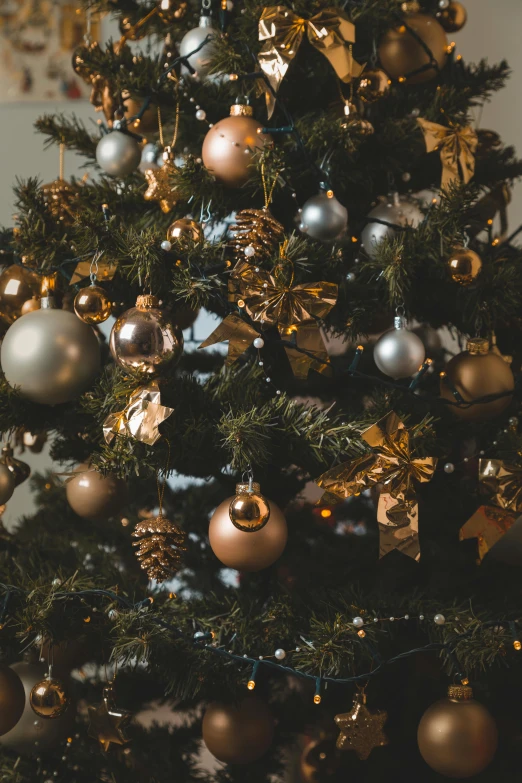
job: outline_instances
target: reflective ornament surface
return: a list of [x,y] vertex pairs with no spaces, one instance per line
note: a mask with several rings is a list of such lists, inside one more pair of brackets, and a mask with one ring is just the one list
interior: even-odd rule
[[451,0],[448,6],[440,11],[436,15],[438,20],[445,31],[449,33],[452,33],[460,31],[467,21],[467,11],[463,4],[457,0]]
[[464,286],[468,286],[476,279],[480,272],[482,267],[482,262],[480,256],[474,251],[468,248],[463,247],[454,249],[447,262],[449,271],[452,279],[460,284]]
[[164,163],[162,155],[162,150],[158,144],[154,143],[148,143],[143,146],[141,154],[141,159],[139,167],[140,172],[144,173],[149,170],[158,170]]
[[176,365],[180,359],[183,351],[183,335],[170,313],[160,308],[158,299],[150,294],[137,297],[136,307],[129,309],[116,320],[111,333],[110,348],[112,356],[122,367],[132,369],[145,374],[152,375],[158,374],[167,368]]
[[151,102],[145,110],[141,118],[130,121],[132,117],[136,116],[142,108],[144,99],[136,96],[130,96],[128,93],[123,95],[123,103],[125,110],[125,118],[131,131],[139,134],[154,133],[158,131],[158,110],[157,105]]
[[93,284],[80,290],[77,294],[74,300],[74,311],[79,318],[86,323],[91,324],[97,324],[106,321],[112,311],[112,303],[106,291],[100,286]]
[[33,453],[41,453],[47,440],[47,431],[37,432],[33,432],[25,430],[22,437],[23,446],[28,448]]
[[203,238],[203,229],[199,223],[189,218],[181,218],[174,221],[167,230],[167,240],[173,243],[177,242],[182,245],[200,242]]
[[217,122],[208,132],[204,140],[202,150],[202,157],[205,167],[222,183],[230,187],[240,187],[245,184],[253,173],[252,160],[254,153],[261,151],[266,144],[272,141],[272,136],[260,132],[263,126],[254,119],[252,107],[240,104],[234,104],[231,108],[231,116]]
[[373,209],[369,212],[366,225],[361,233],[361,242],[362,246],[370,258],[375,258],[379,243],[385,239],[390,239],[396,234],[397,230],[408,226],[415,228],[421,223],[424,218],[422,211],[415,201],[406,196],[395,193],[388,199],[383,200]]
[[18,264],[13,264],[5,269],[0,275],[0,303],[7,311],[17,316],[25,302],[33,296],[37,295],[39,291],[39,279],[37,275],[30,270]]
[[238,529],[245,532],[253,532],[261,530],[268,522],[270,517],[270,506],[267,500],[261,494],[261,489],[259,483],[253,482],[251,486],[247,483],[240,483],[236,485],[236,495],[232,500],[230,504],[229,511],[230,518],[234,526]]
[[237,704],[210,703],[204,715],[202,726],[202,737],[207,748],[214,757],[227,764],[246,764],[254,762],[263,756],[271,746],[274,732],[274,719],[267,705],[260,699],[253,695],[249,695]]
[[57,679],[48,677],[36,683],[31,690],[29,700],[32,709],[39,717],[47,719],[57,719],[66,712],[70,702],[68,691],[64,683]]
[[388,92],[390,87],[390,81],[386,73],[380,69],[365,69],[361,77],[357,91],[357,95],[366,103],[372,103],[378,100]]
[[21,308],[21,315],[24,315],[30,312],[40,309],[40,299],[38,296],[34,296],[29,299],[25,301]]
[[65,484],[67,501],[75,513],[82,518],[96,520],[105,520],[121,512],[128,500],[128,490],[125,481],[111,474],[105,476],[88,465],[84,463],[75,468],[75,476]]
[[13,474],[6,465],[0,463],[0,505],[6,504],[12,496],[16,485],[15,478]]
[[333,241],[342,237],[346,233],[348,222],[348,211],[336,198],[331,191],[321,190],[318,194],[308,199],[303,206],[300,216],[300,230],[315,239],[322,241]]
[[425,350],[423,342],[417,334],[407,329],[404,318],[399,316],[395,318],[394,328],[382,335],[375,344],[373,355],[375,363],[380,371],[394,379],[407,378],[418,372],[425,358]]
[[[220,33],[214,26],[210,16],[201,16],[199,22],[199,26],[188,31],[183,38],[179,46],[179,52],[180,56],[185,57],[201,45],[210,35],[210,39],[196,52],[187,58],[189,63],[196,73],[190,75],[199,80],[204,81],[208,77],[215,51],[215,44],[213,39]],[[186,66],[182,66],[182,73],[188,74],[190,73]]]
[[96,150],[96,159],[101,168],[109,175],[117,177],[125,177],[137,169],[141,161],[141,148],[137,140],[130,135],[119,130],[113,130],[102,137],[98,143]]
[[0,666],[0,736],[5,734],[9,731],[17,724],[21,717],[25,706],[25,694],[23,686],[19,676],[9,667],[2,663]]
[[12,388],[19,387],[20,394],[34,402],[51,405],[67,402],[77,397],[91,386],[100,369],[100,351],[98,341],[91,327],[69,312],[46,307],[30,313],[19,319],[8,330],[1,345],[0,360],[7,381]]
[[0,464],[7,466],[7,467],[12,474],[15,481],[15,487],[28,479],[31,473],[31,469],[29,465],[15,457],[13,449],[9,443],[2,448],[2,453],[0,459]]
[[405,80],[410,84],[418,84],[428,81],[437,75],[437,69],[430,66],[431,54],[439,69],[443,68],[447,59],[447,49],[448,43],[445,31],[434,17],[426,14],[414,13],[407,16],[404,23],[387,31],[381,39],[378,48],[378,54],[381,66],[392,79]]

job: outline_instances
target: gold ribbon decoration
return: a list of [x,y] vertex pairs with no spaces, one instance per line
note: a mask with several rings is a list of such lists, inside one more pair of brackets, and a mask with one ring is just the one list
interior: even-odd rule
[[479,481],[490,490],[493,502],[502,509],[518,513],[522,512],[522,467],[496,459],[479,459]]
[[108,415],[103,424],[103,432],[106,443],[110,446],[117,436],[133,438],[149,445],[154,445],[161,437],[158,427],[164,421],[173,413],[175,409],[161,405],[161,396],[158,384],[153,382],[146,386],[140,387],[132,393],[126,406],[122,411]]
[[516,515],[505,510],[491,506],[484,505],[479,507],[465,524],[461,528],[459,532],[459,537],[461,541],[474,538],[477,539],[478,557],[478,563],[480,564],[489,551],[500,541],[513,526],[516,520]]
[[447,127],[418,117],[417,122],[423,131],[426,147],[428,153],[439,150],[442,166],[441,188],[445,189],[455,180],[461,179],[464,184],[468,183],[475,173],[475,154],[478,144],[477,132],[469,126],[462,126]]
[[290,327],[280,327],[279,331],[284,344],[284,348],[293,373],[296,378],[307,379],[310,369],[324,375],[331,376],[332,371],[325,343],[319,326],[313,322]]
[[[360,75],[364,68],[353,59],[350,44],[355,43],[355,27],[343,12],[337,8],[325,9],[309,19],[304,19],[284,5],[264,7],[259,22],[259,41],[263,44],[258,56],[260,66],[272,88],[276,94],[302,42],[305,32],[311,45],[326,57],[342,82],[349,82]],[[275,101],[267,99],[267,107],[269,120],[272,115]]]
[[[97,260],[97,268],[96,277],[98,281],[109,281],[113,279],[118,268],[117,262]],[[89,277],[92,271],[92,259],[80,261],[75,268],[72,276],[70,280],[70,285],[76,284]]]
[[205,340],[198,348],[205,348],[220,342],[228,341],[228,352],[225,361],[225,365],[230,366],[250,347],[255,339],[260,336],[258,332],[239,316],[236,314],[229,314]]

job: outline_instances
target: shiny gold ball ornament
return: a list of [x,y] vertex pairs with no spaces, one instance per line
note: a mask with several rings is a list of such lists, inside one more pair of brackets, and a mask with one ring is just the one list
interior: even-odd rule
[[260,699],[253,695],[249,695],[238,704],[211,703],[208,707],[203,718],[202,731],[203,741],[212,755],[219,760],[227,764],[246,764],[254,762],[263,756],[269,749],[273,739],[274,729],[274,719],[267,705]]
[[368,69],[363,72],[357,90],[357,94],[364,103],[374,103],[386,94],[389,90],[391,82],[387,74],[381,69]]
[[5,464],[0,463],[0,505],[4,505],[12,497],[16,484],[14,475]]
[[482,267],[482,262],[478,254],[474,251],[465,247],[458,247],[453,250],[447,262],[448,267],[452,280],[463,286],[468,286],[476,279],[480,272]]
[[106,321],[112,312],[112,303],[106,291],[100,286],[93,283],[89,286],[79,290],[74,300],[74,311],[78,317],[84,322],[88,324],[97,324]]
[[437,69],[431,62],[431,57],[440,71],[446,63],[448,42],[445,31],[434,17],[425,14],[415,13],[405,17],[404,23],[387,31],[381,39],[378,48],[378,54],[381,65],[385,72],[392,78],[412,84],[418,84],[428,81],[437,75]]
[[17,724],[21,717],[25,706],[25,695],[24,688],[19,676],[9,667],[4,664],[0,664],[0,736],[6,734]]
[[132,96],[126,91],[122,96],[122,101],[125,111],[125,117],[128,127],[132,132],[139,133],[154,133],[158,131],[158,109],[156,105],[152,103],[149,104],[139,119],[130,120],[137,115],[143,107],[144,99],[136,96]]
[[31,690],[29,700],[32,709],[39,717],[47,719],[57,719],[66,712],[70,702],[68,690],[64,683],[49,674],[46,678],[36,683]]
[[174,221],[167,230],[167,240],[173,243],[178,243],[184,247],[188,244],[201,242],[203,238],[203,230],[200,224],[194,220],[187,218],[181,218]]
[[448,688],[448,697],[433,704],[422,716],[418,729],[418,744],[421,755],[429,766],[438,773],[453,778],[467,778],[479,774],[493,759],[497,746],[497,729],[493,718],[484,706],[474,700],[472,690],[469,686],[453,685]]
[[239,483],[236,486],[236,496],[232,499],[229,509],[229,514],[233,525],[239,530],[246,532],[253,532],[261,530],[268,522],[270,517],[270,506],[267,500],[261,494],[261,489],[259,483],[255,482]]
[[15,487],[28,479],[31,473],[31,469],[29,465],[21,460],[17,459],[14,455],[13,449],[9,443],[2,448],[2,453],[0,459],[0,464],[5,465],[13,476],[15,483]]
[[217,558],[226,566],[240,571],[253,572],[259,571],[272,565],[281,555],[285,547],[288,535],[286,521],[282,512],[275,503],[269,501],[270,516],[267,522],[257,530],[247,532],[235,525],[231,518],[230,507],[236,497],[230,497],[221,503],[210,518],[209,535],[210,545]]
[[253,110],[251,106],[240,104],[234,104],[230,110],[230,116],[216,123],[208,132],[203,142],[202,153],[203,164],[215,176],[218,181],[227,186],[238,188],[245,184],[251,176],[252,170],[251,166],[254,155],[262,150],[265,145],[272,142],[272,136],[262,133],[262,126],[253,117]]
[[25,301],[21,308],[21,315],[24,315],[30,312],[40,309],[40,299],[38,296],[34,296],[29,299]]
[[160,308],[158,298],[151,295],[141,295],[137,297],[136,306],[123,313],[116,321],[111,332],[110,343],[111,354],[120,366],[151,376],[158,374],[168,368],[175,366],[181,358],[184,343],[182,332],[168,312]]
[[460,31],[467,21],[467,12],[462,3],[457,0],[451,0],[447,8],[440,10],[436,15],[438,20],[445,31],[449,33],[452,33]]
[[[482,338],[469,338],[467,349],[451,359],[441,377],[440,388],[440,396],[455,403],[454,388],[465,402],[470,402],[488,395],[493,395],[514,390],[514,377],[509,365],[497,354],[490,350],[489,340]],[[459,418],[470,421],[490,419],[499,415],[510,405],[512,396],[508,394],[495,400],[472,405],[468,407],[452,405],[447,407]]]
[[68,503],[76,514],[82,518],[94,520],[105,520],[121,512],[128,500],[128,492],[126,482],[112,474],[104,475],[83,462],[76,468],[75,474],[66,484],[66,495]]
[[35,273],[21,265],[13,264],[5,269],[0,275],[0,302],[3,308],[13,315],[18,316],[22,307],[31,297],[39,292],[39,278]]

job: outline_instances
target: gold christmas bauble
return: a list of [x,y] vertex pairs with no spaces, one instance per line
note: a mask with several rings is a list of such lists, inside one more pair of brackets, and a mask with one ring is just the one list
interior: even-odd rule
[[18,459],[14,455],[13,449],[8,442],[8,444],[2,448],[2,453],[0,459],[0,463],[6,466],[13,476],[16,486],[28,479],[31,473],[31,469],[28,464]]
[[248,483],[240,483],[236,485],[236,495],[232,500],[230,504],[229,511],[230,518],[234,526],[239,530],[246,532],[255,532],[260,530],[268,523],[270,516],[270,506],[267,500],[261,494],[260,486],[257,482],[253,482],[251,487]]
[[464,286],[470,285],[476,279],[482,268],[482,262],[478,254],[469,248],[460,247],[453,250],[447,262],[452,279]]
[[252,108],[246,105],[234,104],[231,108],[230,116],[216,123],[208,132],[204,140],[202,150],[202,158],[205,166],[216,178],[220,182],[230,187],[240,187],[245,184],[251,175],[252,171],[251,165],[254,154],[262,149],[268,143],[272,141],[272,137],[268,134],[261,133],[262,126],[252,116]]
[[210,521],[209,532],[210,545],[215,555],[227,567],[242,571],[255,572],[271,566],[280,556],[285,548],[287,537],[287,526],[285,518],[282,512],[275,503],[269,500],[270,510],[270,517],[267,523],[259,530],[252,532],[245,532],[234,525],[230,517],[230,505],[235,498],[231,497],[221,503],[215,511]]
[[24,688],[19,676],[10,668],[4,664],[0,664],[0,736],[5,734],[9,731],[17,724],[21,717],[25,706],[25,693]]
[[447,698],[441,700],[429,707],[422,717],[418,729],[418,744],[421,755],[429,766],[438,773],[453,778],[467,778],[478,774],[492,761],[497,747],[497,730],[494,720],[484,706],[473,700],[472,690],[467,686],[450,686]]
[[174,221],[167,230],[167,240],[171,242],[176,242],[185,245],[192,243],[199,243],[203,238],[203,231],[199,223],[194,220],[187,218],[182,218]]
[[40,309],[40,299],[38,296],[34,296],[29,299],[25,301],[21,308],[21,315],[24,315],[35,310]]
[[467,12],[462,3],[457,0],[451,0],[448,7],[442,10],[437,13],[437,18],[444,30],[449,33],[452,33],[460,31],[467,21]]
[[203,741],[212,755],[219,760],[228,764],[248,764],[261,758],[268,750],[272,742],[274,730],[274,722],[273,717],[267,705],[254,695],[248,695],[237,705],[233,704],[211,703],[207,709],[203,718],[202,731]]
[[105,476],[86,464],[80,464],[75,471],[75,476],[66,483],[66,495],[68,503],[76,514],[82,518],[94,520],[105,520],[119,513],[127,502],[128,492],[126,482],[110,473]]
[[[158,131],[158,107],[154,104],[150,102],[147,108],[141,118],[128,122],[128,127],[131,132],[144,133],[154,133]],[[123,105],[125,109],[125,119],[129,119],[136,116],[143,106],[143,99],[136,96],[131,96],[125,92],[122,97]]]
[[366,103],[373,103],[383,96],[389,91],[390,85],[390,81],[388,76],[382,69],[371,69],[363,71],[357,90],[357,95]]
[[70,702],[68,690],[64,684],[60,680],[50,677],[48,677],[35,684],[31,690],[29,700],[31,708],[39,717],[49,719],[55,719],[60,717],[67,709]]
[[18,315],[22,307],[26,301],[39,292],[39,280],[37,275],[30,270],[20,265],[14,264],[5,269],[0,276],[0,301],[3,307],[9,312]]
[[110,316],[112,309],[112,303],[105,290],[100,286],[92,284],[90,286],[80,289],[76,295],[74,302],[74,311],[79,318],[86,323],[91,324],[96,324],[104,322]]
[[[445,31],[434,17],[424,14],[412,14],[405,17],[405,24],[389,29],[380,40],[378,51],[380,62],[383,68],[390,77],[413,84],[417,84],[428,81],[437,75],[437,71],[433,66],[429,67],[430,57],[424,46],[429,50],[440,69],[444,66],[447,58],[447,49],[448,43]],[[415,36],[410,32],[408,28],[415,32]]]
[[[469,402],[485,396],[514,390],[514,377],[508,364],[499,356],[491,351],[489,341],[482,338],[472,338],[468,340],[467,349],[451,359],[440,382],[440,393],[443,398],[456,402],[452,390],[452,385],[465,401]],[[510,404],[512,397],[508,395],[495,400],[466,407],[448,406],[455,415],[464,420],[484,420],[500,415]]]

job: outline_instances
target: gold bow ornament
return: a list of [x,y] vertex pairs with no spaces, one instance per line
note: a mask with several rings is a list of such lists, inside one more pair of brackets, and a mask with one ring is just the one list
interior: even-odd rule
[[479,481],[491,492],[493,502],[500,508],[518,513],[522,513],[522,467],[496,459],[479,459]]
[[226,366],[232,365],[252,344],[255,339],[260,336],[258,331],[252,327],[237,314],[231,314],[226,317],[208,337],[201,344],[198,348],[205,348],[220,342],[228,341],[228,352],[225,361]]
[[158,384],[154,381],[146,386],[140,387],[130,394],[128,403],[122,411],[109,414],[103,422],[103,432],[106,443],[110,446],[117,436],[133,438],[149,445],[154,445],[161,437],[158,427],[164,421],[173,413],[175,409],[161,405],[161,396]]
[[442,166],[441,188],[445,189],[455,181],[460,179],[466,185],[473,176],[475,169],[475,154],[478,144],[477,132],[469,126],[457,126],[447,127],[418,117],[417,122],[423,131],[426,147],[428,153],[439,150]]
[[304,19],[284,5],[264,7],[259,22],[259,41],[263,44],[258,56],[259,64],[273,91],[266,90],[268,118],[272,116],[275,103],[272,93],[277,93],[291,63],[297,53],[305,35],[312,46],[326,57],[341,81],[348,82],[359,76],[364,68],[353,59],[350,45],[355,42],[355,27],[339,8],[327,8],[308,19]]
[[372,454],[362,456],[353,461],[336,466],[322,475],[316,482],[326,492],[328,503],[334,498],[336,502],[360,494],[363,490],[380,485],[382,490],[379,496],[377,515],[380,538],[380,558],[396,549],[418,561],[420,554],[418,535],[418,507],[415,484],[431,481],[436,468],[437,459],[433,457],[414,457],[411,452],[410,433],[398,416],[392,411],[361,433],[361,437],[372,449]]

